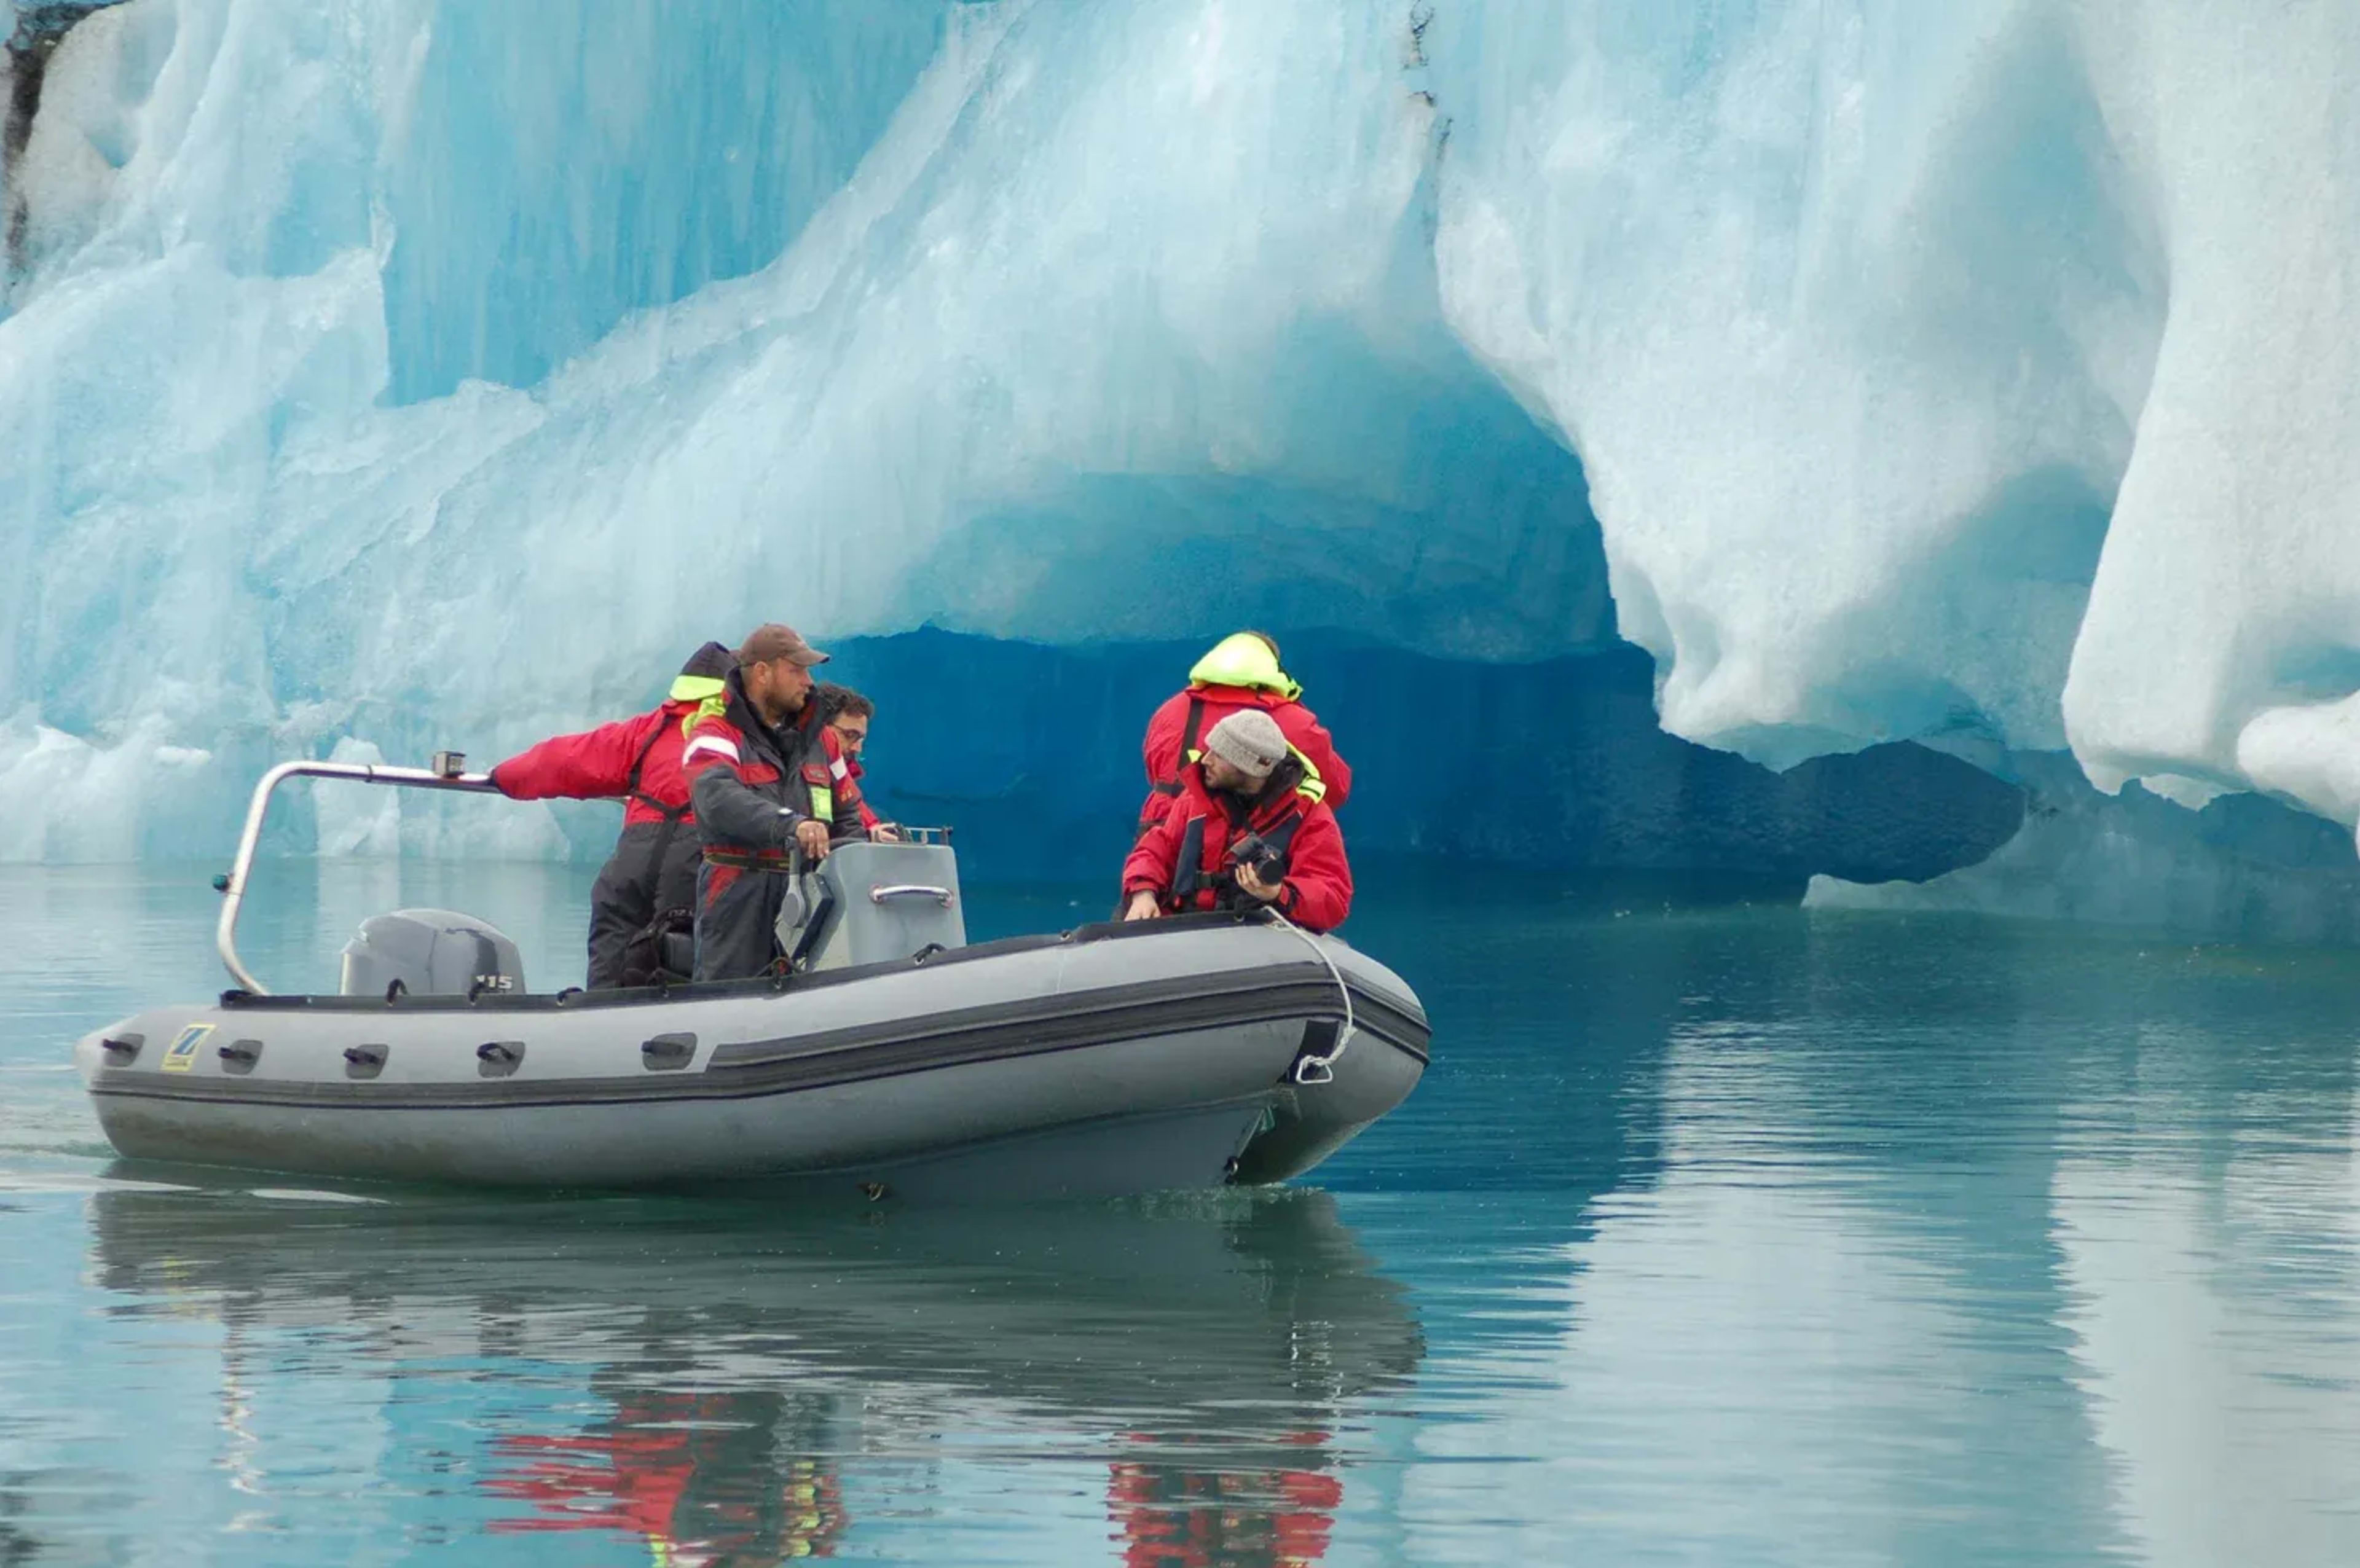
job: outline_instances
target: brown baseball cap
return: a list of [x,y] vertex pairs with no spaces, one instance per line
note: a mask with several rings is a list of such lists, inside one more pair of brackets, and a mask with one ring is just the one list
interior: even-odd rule
[[747,637],[737,650],[737,659],[741,666],[786,659],[801,666],[809,667],[827,662],[829,656],[812,648],[797,632],[784,624],[770,623],[758,627]]

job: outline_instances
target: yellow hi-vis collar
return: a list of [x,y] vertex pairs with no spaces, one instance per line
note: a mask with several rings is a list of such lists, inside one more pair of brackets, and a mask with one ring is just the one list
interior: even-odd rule
[[1270,691],[1291,702],[1300,696],[1301,689],[1283,670],[1266,644],[1250,633],[1236,633],[1221,640],[1198,661],[1189,673],[1191,684],[1232,686]]
[[1297,793],[1308,801],[1314,803],[1322,801],[1327,791],[1327,786],[1316,764],[1299,748],[1290,745],[1289,753],[1302,767],[1303,778],[1297,788]]
[[[712,694],[703,697],[698,705],[683,715],[680,726],[684,739],[692,737],[696,725],[705,719],[723,715],[727,710],[727,695],[725,690],[716,690]],[[683,677],[674,684],[677,691],[682,681],[698,681],[704,678]],[[674,698],[685,702],[687,698]]]

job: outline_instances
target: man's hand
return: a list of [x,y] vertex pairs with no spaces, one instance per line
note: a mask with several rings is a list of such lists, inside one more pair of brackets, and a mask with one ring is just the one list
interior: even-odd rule
[[1151,890],[1142,889],[1132,894],[1122,917],[1125,921],[1157,919],[1162,913],[1156,893]]
[[880,822],[870,829],[869,834],[870,841],[880,843],[898,843],[902,840],[899,827],[892,823]]
[[1251,864],[1241,864],[1237,867],[1236,879],[1239,888],[1259,901],[1269,903],[1276,901],[1282,893],[1284,881],[1265,883],[1257,877]]
[[826,824],[814,819],[806,819],[796,825],[794,834],[797,844],[814,863],[825,860],[829,853],[830,833]]

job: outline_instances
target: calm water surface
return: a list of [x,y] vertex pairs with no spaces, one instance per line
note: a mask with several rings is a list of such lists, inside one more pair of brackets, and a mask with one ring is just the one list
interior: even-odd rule
[[[172,1185],[111,1160],[65,1060],[71,1037],[148,1002],[216,990],[202,868],[0,870],[12,940],[0,953],[0,1562],[755,1563],[813,1556],[919,1563],[2360,1563],[2360,1197],[2353,1088],[2360,960],[2350,954],[2185,947],[2045,929],[1713,904],[1628,887],[1374,887],[1351,933],[1417,985],[1435,1018],[1436,1064],[1412,1102],[1296,1190],[1009,1211],[790,1214],[759,1203],[349,1194],[264,1179]],[[257,893],[247,953],[268,982],[320,986],[360,917],[407,902],[471,908],[517,933],[538,984],[574,979],[586,872],[286,864]],[[1101,912],[1098,890],[979,890],[975,934],[1064,926]]]

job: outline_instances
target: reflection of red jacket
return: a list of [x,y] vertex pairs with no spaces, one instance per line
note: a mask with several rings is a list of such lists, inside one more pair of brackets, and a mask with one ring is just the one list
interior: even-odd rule
[[[1209,879],[1229,869],[1228,847],[1245,827],[1267,838],[1295,823],[1286,851],[1289,864],[1276,908],[1306,929],[1325,931],[1341,924],[1349,914],[1353,886],[1343,838],[1330,809],[1324,802],[1307,800],[1299,790],[1299,765],[1289,761],[1252,803],[1207,789],[1201,765],[1190,765],[1182,774],[1182,793],[1169,803],[1162,821],[1142,836],[1125,864],[1123,884],[1126,896],[1144,889],[1161,895],[1167,910],[1217,909],[1222,903]],[[1194,892],[1175,893],[1175,882],[1185,881],[1184,857],[1193,823],[1203,822]]]
[[1332,810],[1342,806],[1349,791],[1352,772],[1334,748],[1332,737],[1308,708],[1274,691],[1252,687],[1195,684],[1164,702],[1151,718],[1142,745],[1142,759],[1151,791],[1141,811],[1141,830],[1146,831],[1163,819],[1169,801],[1179,793],[1179,775],[1189,759],[1189,723],[1193,708],[1196,719],[1193,745],[1200,749],[1204,737],[1223,717],[1251,706],[1268,712],[1291,745],[1309,761],[1325,788],[1324,802]]
[[[583,733],[551,738],[494,767],[489,778],[503,793],[515,800],[628,798],[624,824],[664,822],[667,808],[683,813],[681,820],[688,822],[689,789],[681,766],[685,739],[682,723],[697,706],[693,702],[668,702],[652,712]],[[632,789],[631,775],[635,763],[639,770],[637,791]]]
[[[1109,1497],[1111,1515],[1120,1528],[1125,1568],[1220,1568],[1250,1563],[1278,1568],[1310,1568],[1325,1557],[1344,1487],[1336,1476],[1317,1470],[1277,1469],[1254,1472],[1187,1468],[1184,1457],[1115,1462],[1110,1468]],[[1281,1441],[1292,1443],[1320,1434],[1303,1434]]]
[[781,1462],[765,1446],[759,1465],[734,1443],[748,1417],[760,1414],[734,1394],[659,1395],[620,1400],[615,1418],[578,1435],[510,1433],[493,1439],[494,1471],[476,1484],[492,1496],[528,1503],[530,1513],[491,1520],[491,1534],[605,1530],[640,1535],[656,1548],[657,1561],[683,1564],[831,1556],[847,1524],[837,1477],[827,1461],[796,1457]]
[[529,1502],[534,1511],[530,1517],[496,1519],[489,1527],[493,1533],[606,1529],[639,1534],[653,1540],[670,1540],[677,1527],[675,1515],[697,1465],[689,1435],[682,1432],[641,1432],[627,1429],[573,1437],[528,1433],[508,1434],[495,1440],[493,1451],[505,1471],[478,1482],[492,1496]]

